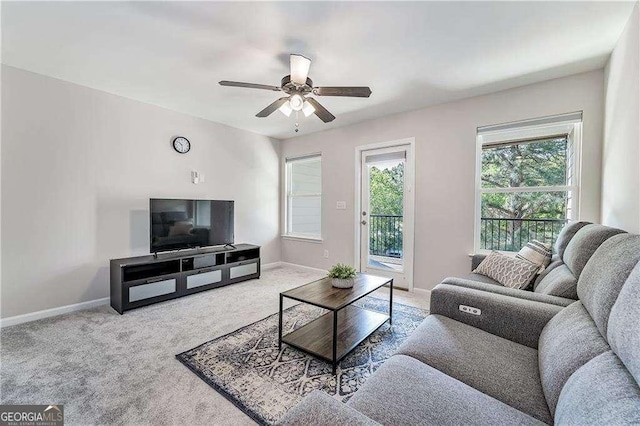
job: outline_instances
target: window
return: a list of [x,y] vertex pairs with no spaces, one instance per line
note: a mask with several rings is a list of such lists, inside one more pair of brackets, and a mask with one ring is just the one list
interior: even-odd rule
[[581,112],[569,116],[551,117],[541,124],[526,123],[478,129],[478,159],[475,251],[487,250],[518,251],[529,241],[535,239],[553,245],[562,227],[569,221],[577,219],[579,187],[578,172],[579,141],[581,128]]
[[321,155],[315,155],[306,157],[286,159],[286,185],[285,234],[288,236],[313,239],[321,239],[321,222],[322,188]]

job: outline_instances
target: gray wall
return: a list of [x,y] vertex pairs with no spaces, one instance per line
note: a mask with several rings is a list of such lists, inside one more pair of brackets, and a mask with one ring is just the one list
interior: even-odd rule
[[640,233],[640,23],[640,8],[637,2],[634,10],[613,52],[605,70],[605,116],[603,154],[602,211],[602,220],[604,224],[624,229],[630,232]]
[[[280,261],[279,218],[279,142],[260,135],[232,128],[73,84],[9,67],[2,66],[2,213],[2,263],[1,318],[107,297],[109,293],[108,262],[110,258],[148,253],[149,236],[148,201],[150,197],[232,199],[236,201],[236,241],[263,245],[263,263]],[[174,135],[185,135],[192,143],[192,151],[185,155],[176,154],[169,143]],[[205,182],[195,186],[189,179],[192,169],[205,174]]]
[[[584,220],[600,221],[600,184],[603,96],[603,71],[600,70],[441,105],[282,141],[282,158],[321,151],[323,155],[323,243],[286,240],[282,241],[282,260],[325,269],[337,262],[354,263],[354,183],[356,146],[414,137],[416,141],[416,186],[414,287],[431,290],[444,276],[468,273],[470,264],[468,254],[473,252],[476,127],[575,111],[584,110],[581,215]],[[335,210],[337,200],[347,200],[347,210]],[[329,249],[329,259],[322,258],[324,249]]]

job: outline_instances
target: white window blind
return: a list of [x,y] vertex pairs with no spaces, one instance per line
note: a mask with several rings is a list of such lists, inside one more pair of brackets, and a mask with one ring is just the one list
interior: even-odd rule
[[321,238],[321,226],[322,188],[321,155],[314,155],[286,160],[286,189],[287,193],[286,202],[286,235],[310,238]]

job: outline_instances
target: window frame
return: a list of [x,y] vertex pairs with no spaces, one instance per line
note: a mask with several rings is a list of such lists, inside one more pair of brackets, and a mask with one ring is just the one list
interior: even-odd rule
[[[527,125],[525,121],[520,127],[515,123],[507,129],[503,129],[492,131],[481,132],[479,127],[476,137],[476,157],[474,235],[474,253],[485,254],[492,252],[481,248],[481,220],[482,194],[487,193],[514,193],[537,192],[554,192],[565,191],[571,193],[571,200],[568,207],[567,220],[574,221],[580,219],[581,166],[582,136],[582,120],[580,116],[580,121],[572,120],[547,124]],[[482,188],[481,174],[482,170],[482,155],[483,147],[495,145],[520,143],[535,139],[551,138],[555,136],[567,136],[567,142],[570,146],[573,159],[567,172],[570,176],[570,181],[568,185],[533,187],[503,188]]]
[[[312,153],[303,155],[285,158],[283,166],[284,170],[283,174],[284,180],[283,202],[284,206],[283,213],[283,230],[281,237],[285,239],[309,241],[312,242],[320,242],[324,239],[322,237],[323,207],[322,184],[322,153]],[[292,221],[292,204],[291,200],[294,198],[307,198],[310,197],[320,197],[320,234],[302,234],[290,232]],[[320,161],[321,174],[320,177],[320,193],[307,194],[301,195],[295,195],[291,193],[292,186],[291,177],[291,165],[297,162],[316,160]]]

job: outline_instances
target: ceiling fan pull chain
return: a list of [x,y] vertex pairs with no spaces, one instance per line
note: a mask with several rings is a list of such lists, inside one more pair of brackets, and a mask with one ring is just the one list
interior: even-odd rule
[[298,121],[299,115],[299,111],[296,111],[296,115],[295,130],[296,133],[299,132],[299,119]]

